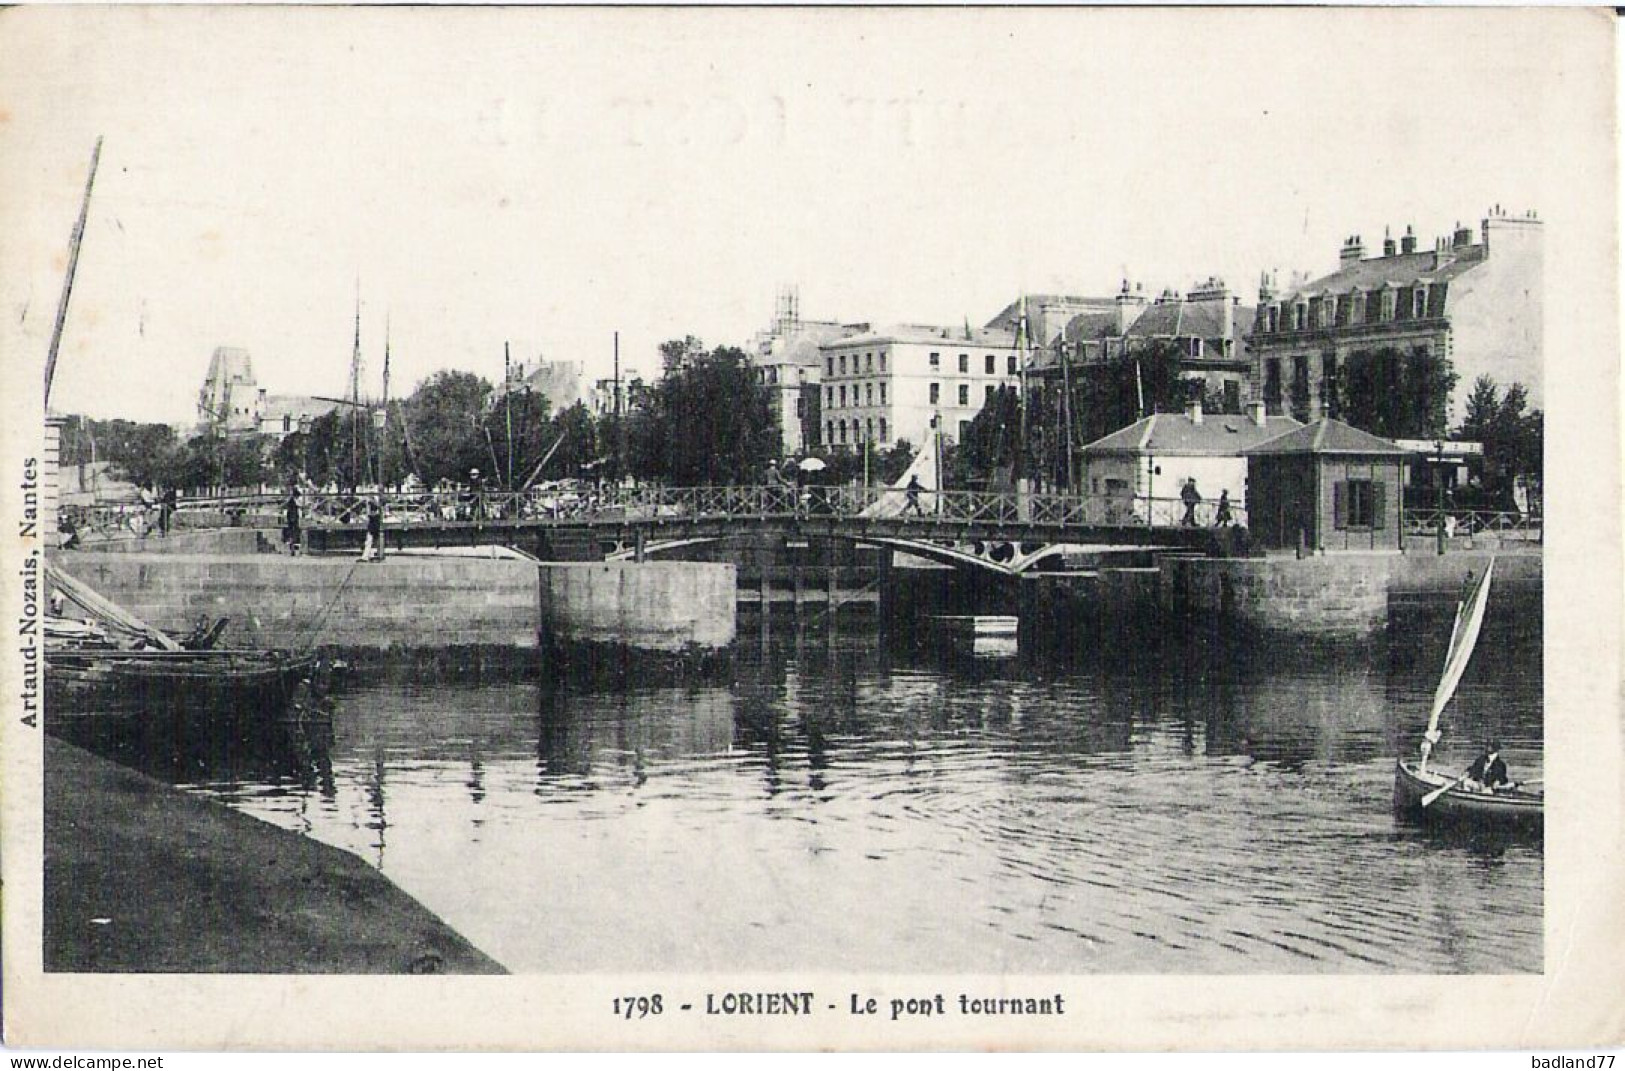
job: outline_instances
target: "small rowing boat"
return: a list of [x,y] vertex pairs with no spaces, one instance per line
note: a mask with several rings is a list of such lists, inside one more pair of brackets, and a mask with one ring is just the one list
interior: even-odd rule
[[[1543,794],[1516,788],[1493,791],[1470,790],[1460,783],[1460,778],[1420,768],[1418,763],[1401,760],[1397,767],[1394,793],[1396,809],[1406,814],[1425,818],[1429,821],[1458,823],[1477,823],[1541,828],[1543,820]],[[1433,796],[1428,804],[1422,802]]]
[[1449,648],[1417,760],[1399,759],[1396,765],[1393,806],[1401,816],[1430,823],[1505,827],[1539,832],[1543,825],[1544,795],[1516,785],[1492,790],[1475,784],[1468,774],[1451,775],[1429,768],[1429,759],[1440,738],[1440,717],[1454,695],[1477,642],[1487,604],[1494,564],[1493,557],[1465,599],[1458,606]]

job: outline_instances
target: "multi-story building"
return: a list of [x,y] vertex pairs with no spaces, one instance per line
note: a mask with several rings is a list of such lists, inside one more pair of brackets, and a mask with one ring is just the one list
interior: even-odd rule
[[[1244,330],[1253,320],[1253,308],[1241,306],[1221,279],[1210,277],[1183,295],[1169,289],[1149,303],[1140,289],[1125,282],[1109,310],[1090,311],[1071,318],[1051,345],[1036,356],[1031,371],[1052,387],[1065,374],[1089,375],[1089,369],[1105,362],[1163,349],[1176,357],[1176,374],[1182,379],[1202,385],[1200,393],[1209,405],[1209,412],[1241,413],[1248,399],[1251,364]],[[1069,367],[1062,368],[1063,352]]]
[[1349,237],[1341,249],[1338,270],[1278,294],[1266,281],[1261,287],[1250,340],[1253,385],[1272,413],[1288,412],[1304,421],[1340,415],[1340,384],[1351,365],[1381,350],[1394,350],[1408,357],[1429,355],[1447,358],[1458,378],[1451,403],[1460,403],[1479,375],[1489,375],[1503,385],[1523,383],[1534,405],[1541,397],[1543,312],[1543,227],[1533,212],[1515,218],[1495,209],[1482,221],[1477,243],[1470,228],[1457,227],[1450,238],[1437,240],[1432,249],[1420,250],[1409,226],[1398,242],[1385,237],[1381,256],[1367,257],[1360,236]]
[[642,377],[635,374],[622,375],[618,382],[613,376],[595,380],[584,401],[590,411],[597,416],[610,416],[615,414],[619,402],[619,411],[624,414],[641,404],[646,398],[649,389]]
[[215,348],[199,398],[196,431],[201,434],[223,434],[229,436],[263,435],[279,441],[291,434],[309,430],[311,421],[336,407],[333,401],[308,396],[271,394],[257,384],[249,352],[240,348],[222,346]]
[[308,434],[312,421],[338,407],[334,402],[309,396],[295,395],[269,395],[262,387],[259,391],[259,417],[258,432],[279,442],[291,434],[303,432]]
[[801,453],[820,441],[820,385],[822,365],[821,345],[865,331],[869,325],[800,319],[798,293],[793,287],[781,289],[772,326],[754,336],[749,352],[760,382],[770,390],[770,406],[780,431],[782,450],[788,455]]
[[1015,332],[1001,329],[955,329],[918,325],[873,328],[822,345],[821,408],[823,443],[836,447],[856,448],[865,443],[886,449],[905,439],[917,447],[923,444],[937,426],[947,438],[962,440],[965,428],[999,387],[1020,384],[1020,363]]
[[528,390],[546,396],[553,411],[560,411],[586,399],[586,393],[583,388],[583,366],[581,362],[572,360],[551,361],[538,358],[534,365],[522,361],[514,363],[507,369],[505,382],[499,385],[493,393],[493,399],[499,399],[509,391],[522,393]]
[[1073,320],[1081,316],[1105,314],[1114,315],[1118,305],[1117,298],[1045,294],[1020,295],[985,325],[989,329],[1017,332],[1025,310],[1029,343],[1035,347],[1050,347]]
[[230,435],[252,434],[258,431],[261,420],[261,405],[264,394],[257,385],[249,352],[241,348],[221,346],[214,349],[203,386],[198,396],[197,429],[201,434],[213,432]]

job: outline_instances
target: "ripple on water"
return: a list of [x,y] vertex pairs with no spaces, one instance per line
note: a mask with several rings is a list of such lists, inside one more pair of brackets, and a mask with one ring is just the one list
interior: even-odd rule
[[[313,770],[192,778],[193,789],[362,855],[514,970],[784,968],[1154,971],[1528,971],[1541,969],[1542,859],[1537,845],[1485,849],[1439,842],[1395,824],[1389,809],[1393,754],[1425,718],[1434,653],[1394,661],[1377,652],[1251,662],[1220,651],[1117,664],[1105,657],[1026,660],[993,671],[903,662],[861,636],[827,649],[745,651],[728,683],[597,691],[521,684],[373,684],[341,698],[330,749]],[[1463,683],[1458,748],[1469,750],[1478,727],[1503,735],[1521,771],[1540,767],[1540,685],[1514,656]]]

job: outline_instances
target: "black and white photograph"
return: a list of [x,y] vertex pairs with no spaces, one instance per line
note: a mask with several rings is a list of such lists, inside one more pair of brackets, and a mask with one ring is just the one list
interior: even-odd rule
[[[0,324],[6,411],[5,955],[8,1045],[208,1048],[1444,1048],[1619,1044],[1621,717],[1615,26],[1608,10],[173,7],[14,8],[0,15]],[[226,1011],[239,990],[298,1011],[269,1019]]]

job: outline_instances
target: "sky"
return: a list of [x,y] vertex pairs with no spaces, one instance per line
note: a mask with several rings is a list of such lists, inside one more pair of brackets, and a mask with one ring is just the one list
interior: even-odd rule
[[505,341],[519,358],[579,359],[590,376],[609,376],[616,330],[625,368],[655,374],[660,341],[692,333],[710,344],[742,344],[769,321],[778,287],[797,285],[805,318],[983,324],[1021,291],[1111,295],[1126,276],[1154,292],[1220,275],[1250,304],[1262,271],[1326,273],[1351,232],[1373,245],[1413,224],[1424,246],[1497,204],[1514,215],[1535,208],[1547,223],[1548,293],[1560,293],[1582,262],[1566,255],[1613,225],[1593,212],[1613,170],[1594,138],[1612,127],[1611,100],[1592,62],[1608,56],[1607,11],[730,10],[726,9],[13,9],[0,15],[0,154],[8,180],[0,215],[0,339],[10,362],[43,361],[92,144],[105,139],[51,406],[61,412],[187,422],[215,346],[248,348],[261,385],[276,393],[344,393],[359,289],[368,386],[376,392],[388,320],[395,394],[443,367],[500,377]]

